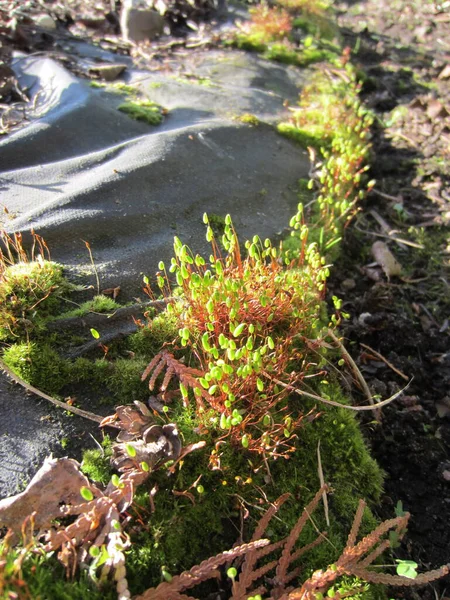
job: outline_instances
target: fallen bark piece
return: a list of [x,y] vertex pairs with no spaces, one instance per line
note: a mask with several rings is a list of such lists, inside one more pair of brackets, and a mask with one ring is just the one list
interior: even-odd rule
[[402,268],[400,263],[398,262],[385,243],[381,241],[376,241],[372,246],[371,250],[374,257],[376,261],[381,267],[389,280],[393,276],[400,276]]
[[0,525],[7,527],[19,535],[25,519],[34,513],[34,527],[39,530],[51,525],[51,521],[58,517],[63,516],[62,505],[76,505],[83,501],[80,491],[82,487],[90,488],[94,494],[98,491],[79,470],[79,462],[66,458],[56,459],[49,456],[22,493],[0,500]]

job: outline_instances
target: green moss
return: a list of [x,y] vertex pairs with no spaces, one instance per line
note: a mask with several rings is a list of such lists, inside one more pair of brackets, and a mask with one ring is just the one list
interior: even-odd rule
[[301,52],[297,62],[299,65],[305,67],[318,62],[331,62],[337,58],[338,52],[323,48],[315,47],[305,47]]
[[316,14],[316,15],[307,14],[309,15],[302,15],[295,18],[293,22],[293,27],[301,30],[305,33],[320,39],[332,40],[339,37],[339,30],[335,23],[330,19],[325,16]]
[[148,361],[144,359],[136,359],[131,360],[129,359],[118,359],[114,362],[113,369],[106,382],[109,389],[114,395],[116,402],[130,404],[135,400],[144,400],[148,395],[148,387],[147,383],[141,381],[141,376],[147,365]]
[[106,435],[102,442],[103,450],[97,449],[93,449],[85,450],[83,454],[83,459],[81,465],[81,471],[90,478],[93,482],[101,484],[104,486],[108,484],[114,471],[111,467],[110,462],[110,458],[112,454],[110,437]]
[[[245,113],[237,117],[237,120],[241,122],[242,123],[247,124],[253,126],[259,126],[260,124],[260,120],[254,115],[250,113]],[[210,214],[208,218],[211,218]]]
[[4,543],[0,542],[0,555],[5,562],[5,568],[1,570],[5,577],[2,588],[6,594],[3,598],[33,598],[33,600],[115,600],[118,596],[113,582],[107,582],[100,587],[90,579],[86,571],[82,572],[78,580],[70,580],[65,577],[64,568],[53,553],[46,555],[41,549],[34,553],[30,551],[23,556],[23,548],[5,548]]
[[111,86],[113,90],[117,91],[118,92],[132,96],[138,95],[139,91],[136,87],[126,84],[122,82],[116,82]]
[[136,100],[132,101],[128,101],[121,104],[117,107],[118,110],[124,113],[134,120],[142,121],[150,125],[154,125],[155,126],[161,124],[163,117],[163,111],[159,105],[149,100]]
[[261,41],[260,36],[257,36],[241,32],[237,33],[234,39],[225,43],[225,45],[229,45],[234,46],[240,49],[255,52],[263,52],[266,48],[266,44]]
[[75,309],[58,315],[56,319],[62,319],[74,317],[82,317],[90,312],[103,313],[113,312],[121,308],[121,305],[116,302],[111,298],[101,294],[94,296],[93,299],[85,302]]
[[67,361],[68,377],[71,383],[75,384],[80,383],[88,383],[92,389],[97,391],[105,389],[105,383],[114,368],[113,363],[100,359],[94,361],[81,357],[72,362]]
[[101,89],[106,87],[106,84],[104,83],[99,82],[95,80],[91,80],[93,81],[90,81],[89,86],[96,89]]
[[323,128],[315,128],[310,127],[307,129],[296,127],[293,123],[285,122],[277,124],[277,131],[282,135],[298,143],[304,148],[311,146],[318,149],[327,147],[330,143],[330,136],[326,134]]
[[174,317],[163,312],[148,322],[147,326],[141,329],[136,333],[128,338],[129,349],[138,355],[150,359],[161,350],[164,343],[172,341],[178,337],[178,325]]
[[44,319],[60,310],[62,295],[68,292],[72,287],[64,277],[62,266],[56,263],[47,261],[35,261],[33,262],[20,262],[4,269],[0,276],[0,339],[14,339],[24,336],[41,327]]
[[297,50],[289,45],[279,42],[281,43],[276,43],[270,44],[264,52],[263,57],[267,59],[286,64],[299,64],[299,54]]
[[[180,470],[170,477],[162,470],[155,477],[159,490],[155,497],[155,513],[149,514],[148,492],[143,490],[139,495],[137,513],[147,524],[145,529],[137,528],[127,561],[127,572],[133,593],[140,593],[146,586],[159,584],[163,564],[170,573],[175,574],[212,555],[231,547],[238,538],[240,527],[240,506],[245,506],[249,513],[245,526],[244,539],[249,539],[261,513],[256,507],[267,507],[261,489],[271,502],[282,493],[291,492],[292,498],[279,513],[280,520],[271,521],[267,536],[274,541],[287,535],[303,509],[320,486],[317,471],[317,446],[320,440],[322,466],[326,480],[334,490],[329,498],[331,526],[326,526],[322,506],[318,507],[313,519],[320,530],[328,530],[330,543],[324,543],[302,559],[302,580],[318,569],[334,562],[345,544],[360,497],[365,498],[372,506],[378,502],[382,486],[382,475],[374,460],[370,456],[353,412],[320,405],[321,415],[310,423],[308,418],[299,430],[296,450],[290,460],[269,461],[271,481],[267,481],[268,472],[264,469],[255,470],[255,457],[242,449],[233,447],[225,440],[217,446],[218,470],[212,470],[208,464],[210,452],[218,438],[212,432],[206,437],[207,447],[186,457]],[[170,408],[169,418],[175,422],[186,444],[201,439],[197,432],[198,425],[193,408],[185,409],[177,405]],[[329,384],[325,389],[335,400],[349,403],[336,384]],[[370,510],[366,509],[362,531],[366,533],[377,525]],[[306,413],[313,407],[311,403],[292,397],[289,404]],[[313,526],[307,525],[300,543],[308,543],[317,536]],[[204,492],[200,494],[194,485],[195,481],[203,486]],[[143,569],[147,574],[145,586],[140,579]],[[188,496],[174,495],[173,490],[179,492],[188,491]],[[372,597],[369,593],[363,596],[367,600]]]
[[58,393],[67,380],[67,376],[68,370],[66,361],[60,358],[57,352],[45,344],[39,344],[31,342],[15,343],[5,350],[3,357],[4,362],[18,375],[27,382],[41,390],[50,393]]

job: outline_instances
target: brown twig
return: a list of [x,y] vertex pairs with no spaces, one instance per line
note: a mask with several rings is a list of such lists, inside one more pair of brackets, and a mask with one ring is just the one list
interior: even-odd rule
[[323,490],[323,495],[322,495],[324,507],[325,518],[327,527],[330,527],[329,513],[327,495],[327,491],[325,488],[325,482],[322,465],[320,449],[320,439],[319,439],[317,447],[318,469],[318,473],[319,477],[320,485]]
[[389,361],[382,355],[369,346],[363,343],[359,344],[364,348],[368,350],[377,358],[383,362],[397,374],[405,380],[407,381],[409,380],[408,376],[398,369]]
[[369,388],[361,372],[352,358],[341,342],[333,332],[330,328],[328,333],[340,350],[345,359],[351,367],[363,390],[369,403],[374,406],[373,398]]
[[267,372],[263,371],[263,375],[277,384],[298,394],[298,395],[302,395],[334,407],[343,408],[359,412],[362,411],[366,411],[377,410],[389,404],[399,397],[403,392],[407,390],[413,380],[413,377],[404,388],[390,397],[383,401],[378,402],[376,405],[364,406],[355,406],[343,404],[338,402],[326,399],[316,394],[314,394],[285,383],[273,377]]
[[[52,397],[29,384],[16,374],[0,359],[0,368],[12,379],[18,384],[28,391],[40,397],[49,401],[58,407],[77,415],[98,423],[100,423],[104,418],[91,412],[80,409],[63,402]],[[113,423],[111,427],[117,427]]]

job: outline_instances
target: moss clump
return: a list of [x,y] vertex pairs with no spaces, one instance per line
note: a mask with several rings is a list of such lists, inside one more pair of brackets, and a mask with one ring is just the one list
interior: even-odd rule
[[41,327],[45,318],[57,312],[60,308],[62,295],[72,288],[64,277],[62,266],[56,263],[48,261],[33,261],[31,262],[22,262],[6,267],[0,275],[0,339],[9,339],[24,336]]
[[277,125],[277,131],[282,135],[298,143],[304,148],[311,146],[317,149],[328,147],[330,143],[330,135],[326,133],[323,129],[317,128],[316,130],[312,130],[312,128],[308,128],[307,130],[297,127],[292,123],[285,122]]
[[274,43],[269,45],[263,54],[264,58],[285,64],[299,64],[299,54],[297,50],[289,44],[284,43],[280,42],[281,43]]
[[148,385],[141,381],[141,376],[148,363],[146,359],[138,359],[136,358],[132,360],[128,359],[117,359],[114,363],[113,369],[106,382],[108,387],[114,395],[117,401],[128,404],[136,400],[143,400],[148,394]]
[[126,94],[130,96],[134,96],[138,94],[139,90],[133,86],[126,84],[122,82],[116,82],[111,86],[112,90],[121,93]]
[[48,393],[57,393],[67,381],[68,369],[67,362],[60,358],[57,352],[50,347],[44,344],[38,344],[31,342],[15,343],[4,351],[3,358],[4,362],[20,377],[35,387]]
[[164,343],[172,341],[178,337],[178,325],[176,319],[172,316],[164,312],[154,318],[148,322],[147,326],[141,329],[136,333],[129,337],[128,343],[129,349],[139,356],[145,357],[149,360],[160,351]]
[[111,298],[101,294],[94,296],[93,299],[85,302],[75,309],[58,315],[57,319],[63,319],[73,317],[82,317],[90,312],[103,313],[113,312],[121,308],[121,305]]
[[106,87],[106,84],[101,82],[95,81],[97,80],[92,80],[91,82],[90,80],[89,86],[95,89],[101,89]]
[[[296,449],[289,460],[269,461],[269,471],[262,469],[256,471],[252,456],[224,439],[216,448],[217,465],[221,469],[211,470],[210,454],[217,440],[216,436],[206,437],[207,447],[188,456],[179,470],[169,479],[164,471],[157,472],[154,477],[159,489],[154,499],[156,511],[150,515],[148,493],[145,489],[138,495],[136,513],[146,524],[145,528],[136,527],[127,561],[127,570],[132,592],[139,593],[146,587],[159,584],[163,564],[172,575],[184,570],[214,554],[229,548],[235,543],[239,535],[241,510],[248,509],[249,513],[245,525],[244,539],[249,540],[261,513],[256,507],[268,507],[262,491],[271,503],[282,493],[291,492],[292,498],[279,513],[280,520],[273,520],[266,534],[272,542],[286,536],[298,518],[305,504],[310,501],[320,485],[317,473],[317,445],[320,440],[322,465],[326,479],[334,490],[329,498],[331,527],[326,526],[322,507],[315,511],[314,520],[320,530],[328,530],[329,543],[324,543],[302,558],[302,580],[307,578],[314,570],[335,562],[347,539],[359,498],[364,498],[372,504],[379,500],[382,484],[382,473],[368,452],[354,415],[350,411],[325,406],[321,416],[299,428]],[[186,444],[200,439],[194,410],[173,405],[169,418],[175,422]],[[376,526],[376,521],[368,508],[364,516],[362,532],[366,533]],[[337,385],[331,384],[325,387],[334,400],[348,403]],[[317,534],[312,525],[307,525],[299,543],[308,544]],[[301,402],[303,411],[307,412],[313,406],[293,397],[290,402],[297,405]],[[146,580],[144,585],[139,574],[146,571]],[[368,592],[362,596],[366,600],[372,597]]]
[[260,120],[254,115],[250,113],[244,113],[236,118],[236,120],[240,121],[242,123],[247,124],[252,126],[256,126],[260,125]]
[[131,101],[132,100],[122,103],[116,108],[131,118],[135,120],[141,121],[154,126],[161,124],[163,117],[163,109],[157,104],[148,100],[137,100]]
[[81,471],[86,475],[94,482],[106,486],[109,482],[113,473],[110,463],[110,458],[112,454],[110,437],[106,435],[102,442],[103,451],[97,448],[84,451],[81,466]]
[[5,576],[1,588],[6,594],[1,598],[32,598],[36,600],[115,600],[118,596],[113,582],[106,582],[100,586],[90,579],[86,570],[81,573],[79,580],[70,580],[66,579],[63,565],[57,561],[56,556],[46,555],[43,551],[38,549],[35,553],[31,550],[27,551],[22,548],[10,548],[4,541],[0,543],[0,561],[5,563],[1,573]]
[[83,383],[88,383],[92,389],[105,390],[105,382],[112,372],[113,364],[108,361],[100,359],[94,361],[81,357],[72,362],[66,361],[68,372],[68,379],[72,384]]

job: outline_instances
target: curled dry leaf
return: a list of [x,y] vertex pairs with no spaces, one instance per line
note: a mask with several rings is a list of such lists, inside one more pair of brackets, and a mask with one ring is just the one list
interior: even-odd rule
[[112,464],[122,473],[132,469],[138,468],[142,463],[146,463],[148,469],[154,470],[163,463],[169,460],[176,460],[179,458],[182,446],[175,424],[168,424],[163,426],[153,425],[144,431],[142,439],[114,444],[112,448],[113,452]]
[[62,505],[77,505],[84,501],[79,491],[83,487],[89,488],[95,495],[100,495],[100,491],[94,486],[89,481],[79,470],[79,464],[75,460],[66,458],[56,459],[50,457],[45,459],[44,463],[23,492],[0,501],[0,525],[5,526],[19,535],[25,519],[35,512],[34,523],[36,529],[42,529],[50,525],[52,520],[63,515]]
[[393,276],[400,276],[402,268],[399,262],[398,262],[385,243],[381,241],[376,241],[372,246],[371,250],[374,257],[376,261],[381,267],[389,280]]

